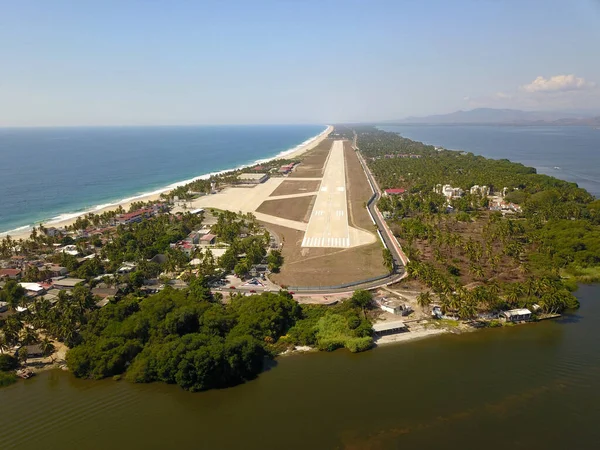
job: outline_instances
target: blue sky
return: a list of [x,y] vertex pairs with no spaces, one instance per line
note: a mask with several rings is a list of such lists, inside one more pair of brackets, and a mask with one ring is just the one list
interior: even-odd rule
[[591,0],[362,1],[358,0],[202,1],[62,1],[0,0],[0,126],[115,125],[259,123],[323,123],[393,119],[479,107],[509,107],[534,110],[600,110],[600,1]]

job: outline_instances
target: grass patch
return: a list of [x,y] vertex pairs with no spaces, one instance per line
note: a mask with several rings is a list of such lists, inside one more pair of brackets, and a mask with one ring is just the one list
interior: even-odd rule
[[460,322],[455,320],[445,319],[440,319],[439,322],[440,326],[451,327],[455,328],[458,327]]
[[5,387],[14,384],[17,380],[17,378],[15,374],[10,372],[0,372],[0,387]]
[[361,310],[347,301],[332,307],[317,305],[302,305],[302,319],[295,324],[282,339],[285,343],[297,345],[306,345],[315,347],[322,351],[333,351],[340,348],[345,348],[353,352],[367,351],[373,344],[371,324],[364,316]]
[[561,271],[561,275],[568,278],[574,278],[577,282],[582,283],[591,283],[600,281],[600,266],[588,267],[584,267],[572,266],[565,270]]

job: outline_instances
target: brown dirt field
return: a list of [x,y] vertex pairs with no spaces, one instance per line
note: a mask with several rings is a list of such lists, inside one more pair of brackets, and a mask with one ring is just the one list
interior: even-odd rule
[[257,210],[258,212],[279,217],[286,219],[308,223],[310,212],[316,196],[312,194],[312,196],[299,197],[295,198],[275,200],[268,200],[262,203]]
[[273,233],[278,235],[283,244],[284,263],[281,272],[270,276],[275,283],[286,286],[328,286],[366,279],[388,273],[382,262],[382,248],[379,242],[365,246],[348,249],[316,248],[304,249],[300,247],[304,234],[303,232],[262,222],[263,226]]
[[[421,252],[420,260],[431,263],[442,273],[447,275],[447,265],[453,265],[460,269],[460,282],[464,285],[475,285],[484,281],[495,280],[501,282],[524,282],[526,277],[519,272],[517,264],[510,258],[502,254],[502,246],[499,242],[494,245],[494,253],[501,257],[497,269],[493,270],[485,256],[479,262],[485,273],[485,278],[477,279],[469,272],[470,262],[462,248],[456,247],[444,252],[447,259],[447,263],[440,263],[434,259],[434,247],[426,240],[417,239],[412,245]],[[464,241],[471,240],[484,244],[483,227],[489,219],[489,211],[482,211],[479,218],[472,222],[458,222],[450,218],[439,225],[441,229],[459,234]],[[399,237],[401,245],[407,245],[406,241],[402,238],[397,225],[392,225],[392,229],[395,235]]]
[[296,194],[310,192],[316,192],[319,188],[321,182],[317,180],[311,181],[305,181],[289,179],[284,181],[273,192],[270,196],[274,196]]
[[351,144],[348,140],[344,145],[346,166],[347,199],[348,203],[350,224],[355,227],[374,233],[375,227],[371,220],[366,208],[366,203],[372,195],[372,192],[366,176],[355,151],[351,148]]
[[299,177],[314,178],[312,177],[318,178],[323,176],[323,168],[332,146],[334,140],[326,139],[323,142],[303,156],[300,163],[289,176],[291,178]]
[[[275,225],[262,224],[273,233],[278,235],[283,245],[284,264],[280,273],[271,275],[271,279],[278,284],[288,286],[329,286],[367,279],[388,273],[383,265],[382,247],[379,241],[373,244],[349,249],[317,248],[303,249],[301,245],[304,234],[303,232]],[[365,174],[355,153],[351,148],[350,142],[346,142],[344,148],[346,160],[348,206],[351,225],[374,233],[374,227],[364,205],[372,194]],[[312,151],[293,174],[298,177],[309,177],[322,176],[322,170],[332,144],[330,139]],[[283,217],[281,210],[268,203],[289,202],[289,200],[267,201],[262,204],[258,211]],[[301,209],[297,206],[291,207],[289,203],[282,203],[281,207],[290,208],[290,214],[293,214],[293,208]],[[275,190],[274,195],[286,195]],[[264,211],[263,206],[268,206],[270,212]],[[288,180],[281,185],[292,181]],[[305,222],[309,217],[307,213]]]

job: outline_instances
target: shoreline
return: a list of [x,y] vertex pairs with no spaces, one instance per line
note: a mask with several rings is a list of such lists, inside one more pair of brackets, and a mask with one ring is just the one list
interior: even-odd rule
[[91,213],[98,214],[117,209],[120,206],[127,210],[132,203],[154,201],[160,199],[161,194],[169,192],[178,187],[200,179],[207,179],[213,176],[222,174],[279,159],[290,158],[295,158],[310,150],[316,146],[329,136],[333,130],[333,126],[327,125],[325,129],[320,133],[306,140],[295,147],[281,152],[274,156],[260,159],[248,164],[243,164],[237,167],[200,175],[196,177],[172,183],[165,187],[153,190],[153,191],[130,196],[116,201],[93,206],[78,212],[69,212],[60,214],[45,221],[37,222],[10,230],[0,232],[0,239],[9,236],[13,239],[25,239],[29,238],[33,227],[42,223],[46,226],[52,226],[58,228],[65,227],[71,225],[80,217]]
[[[580,188],[584,184],[588,183],[597,184],[600,182],[597,178],[588,178],[578,173],[574,173],[575,179],[570,180],[564,175],[570,171],[559,168],[560,164],[548,163],[548,165],[541,165],[540,161],[527,161],[523,160],[519,157],[498,154],[495,152],[488,152],[480,148],[476,149],[460,146],[457,148],[451,148],[440,142],[434,142],[434,138],[419,138],[415,136],[410,137],[404,132],[393,130],[389,130],[389,128],[399,128],[404,126],[421,128],[440,127],[475,127],[482,126],[497,127],[501,126],[512,127],[522,127],[514,124],[446,124],[402,123],[400,124],[393,124],[373,125],[377,130],[390,132],[407,139],[443,149],[453,151],[473,153],[474,155],[496,160],[506,159],[511,162],[534,168],[538,174],[546,175],[564,181],[577,184]],[[548,125],[521,126],[527,128],[548,127],[553,128],[560,127],[571,128],[574,126],[566,125]],[[600,199],[600,191],[586,187],[585,189],[597,199]],[[588,126],[579,126],[582,128],[591,128]],[[570,169],[571,173],[576,169]]]

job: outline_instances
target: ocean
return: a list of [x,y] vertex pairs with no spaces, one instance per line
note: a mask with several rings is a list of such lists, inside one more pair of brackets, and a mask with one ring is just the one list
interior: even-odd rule
[[404,137],[432,145],[441,146],[448,149],[467,151],[490,158],[499,159],[507,159],[537,168],[537,172],[576,183],[596,197],[600,199],[600,130],[589,127],[520,126],[444,125],[399,125],[397,126],[378,126],[383,130],[399,133]]
[[46,224],[79,215],[83,212],[125,201],[137,196],[153,193],[200,176],[236,168],[285,154],[324,131],[325,125],[280,125],[276,126],[197,126],[175,127],[100,127],[78,128],[0,128],[0,232],[20,230],[41,222]]

